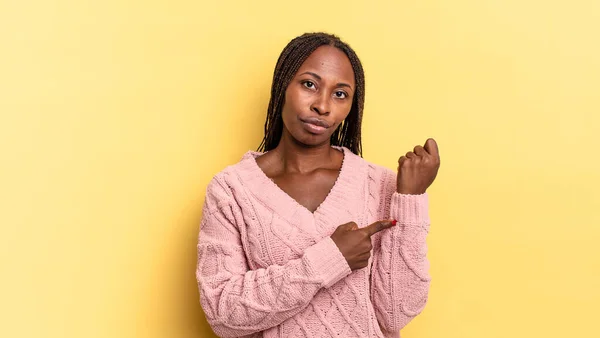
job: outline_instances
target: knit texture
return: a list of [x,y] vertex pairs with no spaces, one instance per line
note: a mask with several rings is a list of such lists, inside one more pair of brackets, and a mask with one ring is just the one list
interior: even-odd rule
[[[343,151],[344,158],[338,178],[323,203],[312,213],[289,196],[264,174],[254,159],[262,154],[248,151],[241,161],[217,174],[208,185],[198,241],[198,256],[196,273],[202,306],[208,321],[215,333],[222,337],[398,337],[401,329],[425,307],[430,281],[426,241],[429,225],[427,195],[401,195],[396,192],[396,173],[388,169],[369,163],[345,148],[336,148]],[[352,272],[345,259],[330,236],[339,225],[353,221],[362,228],[376,221],[390,218],[398,221],[397,226],[377,233],[372,237],[373,249],[369,266]]]

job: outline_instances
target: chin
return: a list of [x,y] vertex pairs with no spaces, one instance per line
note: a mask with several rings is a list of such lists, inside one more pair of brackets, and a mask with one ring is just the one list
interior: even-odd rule
[[296,143],[309,147],[314,147],[330,143],[332,133],[329,132],[329,129],[326,133],[320,134],[314,134],[307,131],[300,125],[298,125],[297,128],[293,128],[287,129],[288,136],[292,138]]
[[303,132],[299,135],[293,135],[295,140],[300,143],[307,146],[312,147],[318,146],[329,143],[330,141],[331,135],[324,135],[326,134],[321,135],[317,135],[304,132]]

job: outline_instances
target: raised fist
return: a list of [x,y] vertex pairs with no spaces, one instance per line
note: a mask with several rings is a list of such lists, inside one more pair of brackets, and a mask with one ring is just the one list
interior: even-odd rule
[[401,194],[409,194],[413,195],[424,194],[429,186],[432,184],[436,177],[440,164],[440,159],[438,147],[436,141],[430,138],[426,142],[424,146],[417,145],[413,150],[406,153],[406,155],[400,157],[399,161],[397,181],[397,192]]

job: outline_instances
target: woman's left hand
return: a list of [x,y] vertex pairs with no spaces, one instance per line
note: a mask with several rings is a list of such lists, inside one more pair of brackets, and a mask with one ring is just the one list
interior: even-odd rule
[[438,147],[436,141],[431,138],[426,141],[424,146],[417,145],[412,151],[407,152],[406,155],[400,157],[399,161],[397,181],[397,192],[401,194],[408,194],[415,195],[424,194],[429,186],[432,184],[436,177],[440,164],[440,159]]

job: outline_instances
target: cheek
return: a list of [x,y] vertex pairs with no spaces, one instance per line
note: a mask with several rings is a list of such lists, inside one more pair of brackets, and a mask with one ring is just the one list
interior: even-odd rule
[[301,113],[305,110],[310,109],[311,95],[309,92],[298,89],[293,90],[289,90],[286,94],[286,100],[288,100],[290,108],[296,111],[296,113]]
[[297,94],[293,92],[294,91],[288,88],[285,93],[283,106],[282,111],[286,114],[294,113],[296,109],[297,101],[298,101],[297,96]]
[[290,128],[295,129],[294,125],[298,123],[298,118],[299,110],[297,106],[297,100],[286,95],[281,112],[284,125],[289,129]]
[[338,125],[342,123],[347,117],[349,114],[352,107],[352,106],[351,102],[350,104],[340,104],[337,108],[336,117],[337,115],[336,120]]

